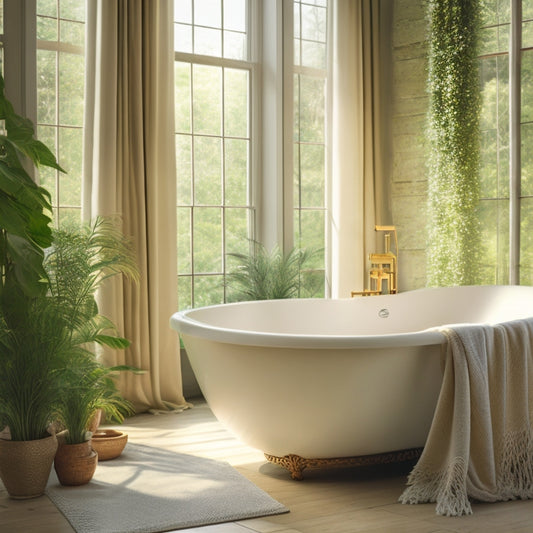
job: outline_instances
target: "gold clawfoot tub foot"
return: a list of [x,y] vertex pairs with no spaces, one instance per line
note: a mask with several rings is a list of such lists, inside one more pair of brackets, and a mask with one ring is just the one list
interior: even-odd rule
[[303,470],[308,466],[308,460],[301,457],[297,455],[291,454],[281,457],[271,455],[264,453],[267,460],[275,464],[277,464],[285,468],[290,472],[292,479],[297,480],[303,480]]
[[336,458],[312,459],[303,458],[295,454],[291,454],[280,457],[264,453],[265,457],[268,461],[283,467],[285,467],[290,473],[293,480],[303,480],[303,469],[308,468],[356,467],[402,462],[414,460],[419,458],[423,448],[414,448],[410,449],[396,451],[372,455]]

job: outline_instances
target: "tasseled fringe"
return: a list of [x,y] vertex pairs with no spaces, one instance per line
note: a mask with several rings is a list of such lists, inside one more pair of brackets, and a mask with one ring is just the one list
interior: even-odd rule
[[502,446],[502,456],[498,466],[499,472],[497,486],[498,499],[502,501],[517,499],[529,499],[533,498],[533,437],[531,429],[526,430],[506,433]]
[[467,468],[463,457],[455,457],[450,463],[447,469],[442,472],[432,472],[419,469],[417,464],[410,475],[407,482],[408,486],[400,497],[399,501],[404,504],[412,504],[432,502],[436,504],[436,514],[448,516],[459,516],[472,514],[472,508],[467,494],[466,483]]
[[[398,500],[403,504],[436,503],[436,514],[448,516],[459,516],[473,514],[467,491],[467,466],[463,457],[455,457],[450,463],[447,469],[441,472],[434,472],[419,468],[418,463],[409,475],[406,488]],[[533,434],[531,428],[525,430],[506,433],[502,443],[500,459],[497,465],[497,486],[492,488],[494,493],[490,501],[505,501],[519,499],[533,499]]]

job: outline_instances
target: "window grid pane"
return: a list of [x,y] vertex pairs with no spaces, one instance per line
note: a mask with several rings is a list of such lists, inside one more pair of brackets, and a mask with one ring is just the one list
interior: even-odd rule
[[294,64],[300,66],[322,69],[326,69],[327,16],[327,1],[317,2],[305,0],[294,0]]
[[[225,289],[224,279],[229,267],[227,253],[247,251],[253,235],[253,208],[251,203],[250,168],[251,138],[250,100],[251,80],[250,66],[244,63],[241,69],[234,60],[247,60],[247,0],[196,0],[179,4],[174,20],[186,47],[176,42],[175,83],[177,167],[178,251],[178,296],[180,309],[225,302]],[[201,57],[184,60],[179,52],[192,52],[202,55],[214,55],[220,59],[217,65],[206,64]],[[204,38],[202,48],[196,38],[201,34],[209,38]],[[210,14],[203,12],[209,3]],[[225,63],[225,57],[231,61],[231,66]],[[191,34],[190,50],[187,40]]]
[[[531,198],[533,194],[533,159],[530,148],[533,138],[533,93],[531,87],[533,76],[533,52],[527,49],[533,46],[533,4],[525,1],[522,6],[522,20],[518,28],[512,27],[511,14],[511,0],[482,3],[484,22],[485,26],[482,33],[481,74],[482,111],[481,126],[482,141],[481,158],[481,174],[482,198],[479,211],[483,234],[485,258],[481,283],[510,283],[510,225],[509,214],[511,197],[515,192],[510,190],[510,145],[511,125],[509,121],[509,96],[510,86],[517,83],[521,85],[520,106],[520,196],[519,253],[520,257],[519,282],[525,284],[533,284],[533,257],[530,252],[531,244],[529,236],[532,222]],[[509,36],[521,28],[521,51],[519,80],[509,79]]]
[[509,272],[508,265],[509,243],[509,84],[509,53],[510,13],[507,2],[496,2],[491,5],[483,4],[482,12],[484,27],[481,34],[480,75],[480,86],[482,101],[480,130],[481,134],[480,174],[481,196],[479,215],[484,246],[484,258],[479,282],[488,284],[507,283]]
[[533,154],[531,148],[533,140],[533,92],[531,89],[531,84],[533,80],[533,51],[530,50],[522,52],[521,63],[521,147],[521,193],[522,197],[533,196]]
[[65,170],[66,174],[50,169],[41,169],[40,174],[41,183],[51,192],[54,221],[55,225],[81,220],[81,176],[82,172],[84,85],[84,79],[79,73],[84,71],[85,3],[68,0],[37,0],[36,8],[37,14],[37,136],[52,149],[59,163]]
[[248,0],[174,0],[174,13],[175,31],[174,48],[176,52],[180,52],[246,61],[249,60],[249,37],[248,26],[249,4]]
[[[301,296],[320,297],[325,295],[325,235],[326,213],[325,201],[326,181],[325,156],[325,126],[326,56],[327,0],[316,1],[294,0],[294,80],[293,163],[294,239],[295,247],[310,250],[322,250],[321,254],[316,254],[312,265],[305,265],[309,270],[302,273],[302,289]],[[302,67],[306,69],[304,74]]]

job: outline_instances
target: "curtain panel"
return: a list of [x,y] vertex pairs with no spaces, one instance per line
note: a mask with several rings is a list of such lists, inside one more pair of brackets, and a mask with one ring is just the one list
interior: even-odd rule
[[367,287],[368,254],[382,249],[374,228],[376,224],[391,224],[388,194],[388,129],[384,124],[388,99],[384,89],[389,85],[385,80],[390,70],[388,36],[392,2],[376,0],[332,0],[330,4],[330,46],[328,81],[328,169],[330,177],[329,199],[331,256],[329,270],[332,298],[348,298],[352,290],[360,291]]
[[177,309],[176,193],[175,172],[174,112],[173,0],[93,0],[87,3],[86,96],[84,141],[83,214],[85,221],[100,215],[118,215],[124,234],[132,237],[141,276],[139,285],[121,280],[111,282],[99,294],[100,311],[117,324],[121,333],[132,342],[130,348],[124,351],[112,351],[102,354],[108,364],[131,364],[146,371],[143,375],[122,374],[119,385],[122,394],[133,402],[138,412],[150,410],[179,410],[187,406],[182,391],[178,335],[169,328],[169,318]]

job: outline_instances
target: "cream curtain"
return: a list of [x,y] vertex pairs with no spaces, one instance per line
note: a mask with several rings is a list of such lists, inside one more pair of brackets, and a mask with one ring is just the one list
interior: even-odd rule
[[382,78],[387,75],[387,33],[385,25],[389,19],[392,3],[386,7],[384,2],[377,0],[333,0],[331,4],[330,19],[331,42],[329,68],[329,134],[330,210],[331,261],[330,268],[331,292],[333,297],[350,297],[350,290],[362,290],[368,287],[367,281],[368,253],[379,250],[380,243],[374,230],[375,224],[391,224],[388,206],[387,188],[388,172],[387,165],[388,133],[383,125],[387,98],[384,94]]
[[133,237],[142,281],[136,286],[120,280],[105,287],[99,297],[100,312],[113,319],[125,337],[133,342],[129,350],[104,354],[109,364],[131,364],[147,371],[143,376],[123,375],[120,382],[121,393],[135,404],[137,411],[181,409],[186,406],[182,391],[178,337],[169,327],[169,317],[177,310],[176,221],[176,177],[174,131],[173,4],[172,0],[91,0],[88,5],[86,60],[86,106],[85,119],[83,207],[85,220],[89,220],[98,215],[120,215],[125,235]]

